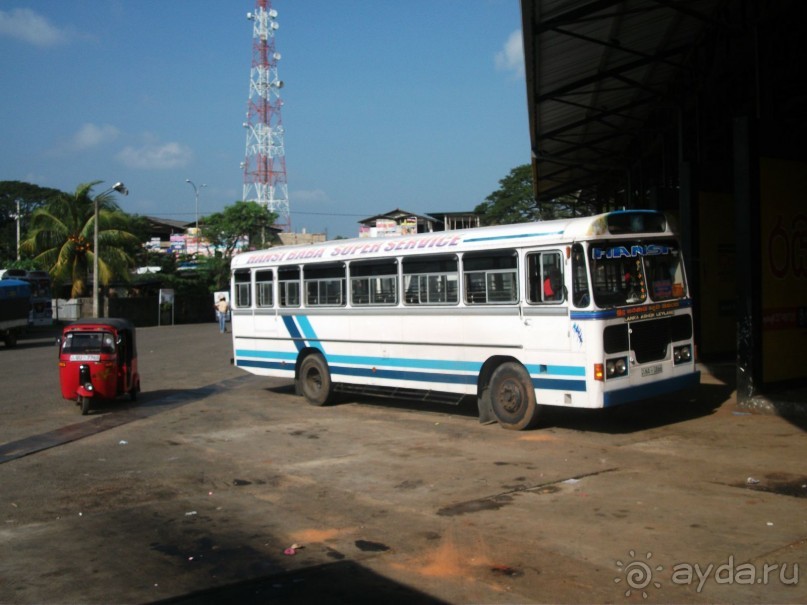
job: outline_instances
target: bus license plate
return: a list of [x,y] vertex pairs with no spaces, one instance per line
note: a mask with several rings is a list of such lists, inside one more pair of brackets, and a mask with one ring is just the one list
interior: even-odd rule
[[656,375],[662,373],[662,364],[655,365],[641,368],[641,376],[643,377]]

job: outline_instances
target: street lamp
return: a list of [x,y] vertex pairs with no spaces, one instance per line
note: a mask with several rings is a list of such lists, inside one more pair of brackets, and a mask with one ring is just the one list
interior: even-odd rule
[[190,179],[186,179],[186,182],[190,184],[193,188],[195,195],[195,219],[196,237],[198,238],[199,219],[198,216],[199,189],[206,187],[208,185],[202,184],[198,190],[196,186]]
[[94,202],[94,233],[93,256],[93,318],[99,318],[99,257],[99,229],[98,225],[99,213],[99,198],[115,191],[123,195],[128,195],[128,191],[122,182],[118,182],[112,187],[95,197]]

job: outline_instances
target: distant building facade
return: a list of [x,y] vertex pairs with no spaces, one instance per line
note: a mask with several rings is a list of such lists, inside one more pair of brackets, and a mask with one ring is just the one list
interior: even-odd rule
[[281,232],[277,233],[277,237],[281,245],[312,244],[326,241],[326,233],[309,233],[304,230],[300,233],[290,232]]
[[443,212],[421,215],[398,208],[391,211],[360,220],[359,237],[389,237],[410,234],[435,232],[477,227],[481,225],[481,216],[473,212]]

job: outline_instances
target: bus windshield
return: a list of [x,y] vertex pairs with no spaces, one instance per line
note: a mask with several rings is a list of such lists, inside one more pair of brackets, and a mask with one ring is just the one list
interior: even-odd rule
[[669,240],[648,241],[613,241],[597,243],[590,247],[590,266],[593,289],[594,303],[601,308],[610,308],[627,305],[684,298],[686,294],[683,264],[679,248],[676,242]]

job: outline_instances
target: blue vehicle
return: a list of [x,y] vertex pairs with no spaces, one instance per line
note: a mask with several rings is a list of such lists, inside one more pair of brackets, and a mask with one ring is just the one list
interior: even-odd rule
[[0,284],[0,336],[7,347],[15,347],[19,336],[23,334],[29,323],[29,317],[31,306],[31,289],[28,282],[16,279],[1,279]]

